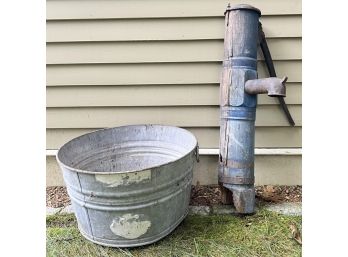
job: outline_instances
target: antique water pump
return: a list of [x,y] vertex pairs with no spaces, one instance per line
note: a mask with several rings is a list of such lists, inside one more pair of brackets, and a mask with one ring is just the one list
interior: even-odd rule
[[[232,7],[228,6],[225,15],[224,61],[220,86],[220,144],[219,167],[219,184],[221,185],[223,193],[223,202],[228,203],[233,203],[236,209],[240,213],[253,213],[255,204],[254,170],[255,123],[257,100],[257,94],[263,94],[267,92],[268,96],[280,97],[283,110],[288,111],[282,97],[286,95],[285,84],[287,77],[280,79],[270,72],[271,78],[266,78],[258,79],[257,68],[257,54],[258,46],[261,45],[268,68],[274,68],[270,58],[265,55],[265,42],[261,41],[263,34],[259,19],[261,14],[260,10],[249,5],[242,4]],[[293,122],[289,113],[286,113],[290,122]],[[266,44],[267,52],[268,48]]]

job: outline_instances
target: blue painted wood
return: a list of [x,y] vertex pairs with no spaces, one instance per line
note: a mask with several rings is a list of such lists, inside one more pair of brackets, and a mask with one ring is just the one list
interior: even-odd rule
[[257,95],[250,95],[245,92],[245,81],[253,79],[257,79],[257,72],[256,68],[258,40],[258,27],[260,11],[248,5],[239,5],[226,10],[226,32],[231,34],[225,37],[225,65],[223,73],[220,87],[221,95],[221,115],[220,138],[220,156],[219,183],[233,192],[233,202],[238,212],[243,213],[253,213],[255,200],[254,179],[254,157],[255,135],[255,122],[257,99]]

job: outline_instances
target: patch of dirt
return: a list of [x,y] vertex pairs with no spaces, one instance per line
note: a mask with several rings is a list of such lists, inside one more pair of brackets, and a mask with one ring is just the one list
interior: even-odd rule
[[218,185],[213,185],[204,186],[200,185],[195,185],[197,186],[192,186],[191,190],[191,194],[190,205],[197,206],[208,206],[222,204],[221,199],[221,191]]
[[[255,189],[256,193],[256,197],[259,201],[279,203],[284,202],[302,202],[302,186],[278,186],[268,185],[266,186],[256,186]],[[221,199],[221,191],[219,185],[213,185],[205,186],[197,185],[192,187],[191,194],[191,198],[190,205],[198,206],[201,205],[206,205],[210,206],[213,205],[222,204]]]
[[52,187],[46,187],[46,206],[49,207],[58,208],[67,206],[71,204],[70,198],[69,197],[67,193],[66,187],[59,186],[56,186]]
[[[276,186],[269,185],[265,186],[255,186],[256,193],[256,197],[259,201],[280,203],[281,202],[302,202],[302,186]],[[197,185],[192,187],[191,192],[191,196],[190,205],[197,206],[209,206],[222,204],[221,199],[221,191],[218,185]],[[46,206],[51,207],[58,208],[67,206],[71,203],[69,198],[65,187],[46,187]]]
[[267,202],[273,202],[277,203],[282,202],[301,202],[302,200],[302,186],[279,186],[268,185],[264,186],[259,186],[255,187],[256,191],[256,196],[259,200]]

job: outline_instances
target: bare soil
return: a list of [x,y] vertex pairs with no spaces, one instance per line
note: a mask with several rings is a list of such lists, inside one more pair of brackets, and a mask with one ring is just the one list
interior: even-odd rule
[[[276,186],[268,185],[266,186],[256,186],[256,197],[259,201],[280,203],[281,202],[302,202],[302,186]],[[218,185],[211,185],[205,186],[201,185],[192,186],[191,194],[191,198],[190,205],[199,206],[206,206],[217,205],[222,204],[221,199],[221,193],[220,189]],[[66,187],[46,187],[46,206],[56,208],[65,207],[71,203],[66,190]]]
[[[267,185],[265,186],[256,186],[256,197],[259,201],[280,203],[281,202],[302,202],[302,186],[279,186]],[[190,205],[207,205],[209,206],[218,204],[222,204],[221,199],[221,191],[218,185],[205,186],[197,185],[192,187],[191,196],[191,200]]]
[[302,202],[302,186],[278,186],[269,185],[265,186],[257,186],[256,189],[256,196],[259,200],[269,202],[273,202],[277,203],[282,202]]
[[46,187],[46,206],[55,208],[64,207],[70,205],[71,203],[70,199],[67,193],[66,187],[60,186],[52,186],[50,187]]

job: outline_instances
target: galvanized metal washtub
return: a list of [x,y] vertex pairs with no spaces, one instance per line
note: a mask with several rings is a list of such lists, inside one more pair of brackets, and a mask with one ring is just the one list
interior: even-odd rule
[[158,125],[133,125],[100,130],[75,138],[61,147],[57,153],[57,157],[77,219],[79,229],[83,236],[98,244],[115,247],[129,247],[145,245],[155,242],[167,235],[177,227],[187,214],[189,202],[194,163],[198,155],[198,146],[196,138],[188,131],[177,127]]

